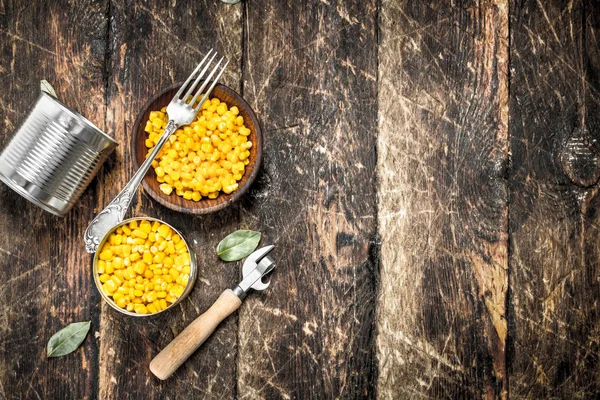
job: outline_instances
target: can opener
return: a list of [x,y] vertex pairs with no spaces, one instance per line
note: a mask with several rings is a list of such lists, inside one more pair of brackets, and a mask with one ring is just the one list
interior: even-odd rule
[[269,245],[253,252],[245,261],[242,268],[243,280],[231,289],[226,289],[213,304],[209,309],[197,318],[188,326],[151,361],[150,366],[151,372],[160,379],[164,380],[171,376],[203,343],[223,320],[240,307],[242,301],[247,295],[250,289],[261,291],[266,289],[271,283],[262,281],[263,277],[272,271],[276,266],[274,260],[268,255],[275,246]]

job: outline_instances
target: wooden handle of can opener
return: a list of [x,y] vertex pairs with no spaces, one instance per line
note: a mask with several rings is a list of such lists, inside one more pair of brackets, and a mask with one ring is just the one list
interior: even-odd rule
[[241,301],[234,293],[231,289],[226,289],[210,308],[196,319],[188,326],[150,362],[150,369],[153,374],[160,379],[164,380],[170,377],[201,345],[213,332],[220,323],[228,316],[240,307]]

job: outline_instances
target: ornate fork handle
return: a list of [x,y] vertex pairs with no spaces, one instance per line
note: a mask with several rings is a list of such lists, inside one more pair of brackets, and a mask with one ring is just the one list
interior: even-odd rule
[[[169,120],[160,139],[145,161],[124,188],[92,221],[86,230],[84,237],[86,250],[91,253],[96,252],[102,239],[113,227],[121,222],[138,187],[157,155],[170,136],[178,127],[190,124],[194,119],[228,65],[228,61],[221,67],[224,57],[220,59],[207,76],[205,76],[217,54],[211,49],[180,88],[166,108],[166,112],[169,117]],[[196,101],[202,95],[200,101]],[[210,82],[210,87],[206,90]],[[186,88],[187,92],[183,94]]]
[[175,132],[178,127],[174,121],[170,120],[165,128],[163,133],[153,150],[138,170],[119,194],[94,218],[85,231],[84,238],[86,251],[90,253],[95,253],[103,237],[116,225],[122,221],[133,197],[139,185],[146,174],[152,163],[170,136]]

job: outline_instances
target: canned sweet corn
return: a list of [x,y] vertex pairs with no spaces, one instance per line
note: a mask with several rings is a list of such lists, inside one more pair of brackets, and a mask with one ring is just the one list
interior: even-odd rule
[[[173,193],[187,200],[199,201],[203,198],[216,199],[220,192],[230,194],[238,189],[238,183],[243,177],[253,144],[249,137],[252,131],[244,125],[244,120],[236,106],[230,107],[216,97],[202,103],[201,111],[190,125],[182,126],[170,137],[153,162],[157,180],[160,184],[160,190],[167,195]],[[160,138],[168,121],[165,107],[160,110],[151,111],[144,131],[149,135],[145,141],[149,155]]]
[[196,278],[196,266],[194,253],[178,231],[169,225],[154,218],[141,217],[126,220],[111,230],[102,241],[94,258],[94,278],[99,291],[103,297],[112,307],[125,314],[139,316],[157,314],[180,302],[191,290]]

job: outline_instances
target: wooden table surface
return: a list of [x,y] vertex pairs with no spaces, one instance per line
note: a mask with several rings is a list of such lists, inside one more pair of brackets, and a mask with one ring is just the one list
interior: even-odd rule
[[[55,217],[34,206],[0,183],[0,399],[134,399],[217,398],[322,399],[326,398],[437,399],[591,399],[600,393],[600,201],[598,181],[600,174],[600,11],[595,1],[471,0],[428,2],[405,0],[246,1],[232,6],[213,0],[127,1],[93,0],[47,2],[0,0],[0,147],[6,145],[38,95],[40,78],[52,82],[60,98],[118,140],[121,144],[65,219]],[[184,78],[211,46],[232,60],[223,81],[243,95],[259,115],[266,136],[262,172],[247,196],[227,210],[206,216],[188,216],[163,208],[140,189],[128,215],[158,217],[174,225],[193,241],[201,273],[192,294],[176,309],[157,317],[138,320],[118,314],[103,302],[92,281],[91,258],[84,250],[82,235],[90,219],[115,196],[134,171],[129,146],[132,126],[140,108],[156,91]],[[236,314],[230,317],[170,380],[160,383],[147,369],[153,356],[240,277],[239,264],[221,263],[213,250],[222,237],[240,227],[263,232],[263,243],[275,243],[278,266],[267,291],[250,295]],[[64,358],[46,359],[46,343],[52,334],[71,322],[91,320],[92,330],[80,349]]]

